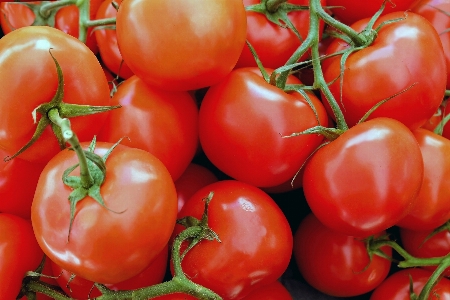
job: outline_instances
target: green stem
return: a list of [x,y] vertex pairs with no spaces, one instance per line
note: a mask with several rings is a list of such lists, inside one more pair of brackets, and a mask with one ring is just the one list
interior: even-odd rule
[[450,265],[450,255],[448,255],[442,259],[440,263],[436,269],[430,277],[420,293],[417,300],[425,300],[429,299],[431,293],[433,288],[437,284],[441,277],[443,273]]
[[45,295],[53,299],[58,300],[73,300],[73,298],[67,296],[63,293],[57,290],[56,287],[47,284],[38,280],[31,280],[26,284],[25,288],[29,291],[31,291]]
[[116,19],[115,17],[113,18],[107,18],[103,19],[91,20],[88,21],[84,24],[88,27],[103,26],[109,25],[113,25],[116,23]]
[[87,23],[90,22],[90,1],[88,0],[77,0],[76,4],[79,10],[79,40],[83,42],[84,43],[86,43],[87,37],[87,30],[88,28]]
[[48,111],[48,117],[52,122],[60,127],[63,134],[64,139],[71,145],[73,149],[76,153],[78,157],[79,162],[81,183],[84,188],[88,189],[95,183],[91,175],[89,170],[86,156],[84,152],[76,135],[71,129],[71,127],[69,119],[60,117],[58,109],[55,108]]
[[288,1],[286,0],[266,0],[265,2],[266,10],[272,13],[276,12],[279,6],[284,3]]

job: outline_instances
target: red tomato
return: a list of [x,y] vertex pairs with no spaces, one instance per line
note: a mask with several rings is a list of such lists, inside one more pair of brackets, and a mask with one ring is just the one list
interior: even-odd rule
[[[397,119],[413,130],[423,125],[437,110],[443,99],[446,85],[447,75],[444,51],[438,34],[432,25],[424,18],[414,13],[397,12],[388,14],[379,18],[375,24],[374,29],[383,22],[398,18],[404,19],[383,26],[372,44],[368,47],[351,54],[346,61],[342,79],[335,80],[341,75],[341,55],[332,57],[324,61],[324,77],[327,82],[335,81],[330,85],[330,89],[340,107],[349,126],[354,126],[373,107],[378,103],[395,95],[395,97],[380,106],[368,118],[387,117]],[[327,48],[327,54],[335,53],[348,47],[342,40],[337,39]],[[351,27],[359,32],[367,25],[368,18],[356,23]],[[327,100],[325,106],[331,114]]]
[[383,118],[377,118],[359,124],[351,128],[333,141],[315,152],[306,164],[303,177],[303,186],[305,197],[312,211],[322,223],[339,232],[353,236],[365,237],[382,231],[396,224],[408,214],[413,205],[422,183],[424,169],[421,151],[413,134],[405,125],[393,119]]
[[[16,30],[6,35],[0,39],[0,77],[1,86],[0,101],[0,110],[2,114],[0,121],[0,146],[11,155],[15,153],[30,140],[36,128],[32,115],[33,111],[40,105],[51,101],[55,94],[58,82],[55,64],[50,55],[49,49],[59,63],[64,77],[64,91],[63,102],[72,104],[105,106],[110,104],[108,84],[101,66],[96,57],[83,43],[59,30],[50,27],[40,26],[28,26]],[[51,159],[54,155],[60,151],[60,146],[49,126],[34,145],[18,156],[22,159],[44,163]],[[90,140],[100,129],[106,119],[107,113],[72,118],[71,122],[72,128],[80,140]],[[38,113],[37,122],[42,118]]]
[[380,9],[383,2],[386,2],[386,6],[381,15],[396,11],[401,11],[403,12],[408,10],[415,0],[392,0],[388,1],[380,0],[363,1],[357,0],[327,0],[327,5],[332,6],[338,6],[332,9],[334,16],[342,22],[349,25],[353,24],[353,23],[362,19],[371,17]]
[[[220,83],[210,87],[202,101],[199,116],[199,133],[202,149],[211,162],[220,170],[234,179],[246,182],[259,187],[271,187],[279,185],[291,180],[307,158],[322,141],[323,137],[319,135],[303,135],[291,138],[282,138],[281,135],[288,135],[294,132],[299,132],[318,125],[314,112],[300,93],[287,93],[265,81],[258,68],[240,68],[233,71]],[[314,104],[322,125],[327,127],[327,115],[321,103],[311,92],[308,96]],[[298,79],[291,77],[289,82],[300,83]]]
[[424,164],[423,182],[415,203],[408,215],[397,223],[398,226],[414,230],[432,230],[442,225],[450,219],[450,140],[447,139],[428,130],[419,128],[414,133],[420,147],[422,153]]
[[[26,219],[30,219],[31,209],[31,204],[40,173],[45,166],[42,164],[36,164],[17,158],[16,158],[8,162],[0,161],[0,212],[13,214]],[[0,149],[0,158],[4,158],[8,155],[4,150]]]
[[[271,68],[277,68],[283,66],[300,45],[302,41],[307,37],[309,30],[309,19],[310,15],[308,10],[288,12],[288,17],[301,36],[300,40],[293,31],[287,27],[282,27],[272,22],[262,13],[247,11],[247,39],[255,50],[264,67]],[[247,45],[243,50],[235,67],[257,67],[255,60]],[[290,0],[285,3],[308,6],[309,1],[305,0]],[[255,5],[262,2],[259,0],[242,0],[245,6]],[[325,24],[322,20],[319,25],[319,30],[321,34]],[[309,54],[305,54],[300,60],[306,60]],[[325,6],[326,0],[320,0],[321,4]]]
[[21,288],[22,280],[25,276],[26,272],[35,270],[39,265],[43,257],[43,253],[39,246],[33,233],[32,227],[29,221],[14,215],[4,213],[0,213],[0,292],[2,299],[16,299]]
[[182,210],[181,209],[191,196],[201,188],[219,180],[210,170],[205,167],[194,163],[190,163],[184,172],[175,182],[175,186],[177,191],[178,201],[178,211]]
[[[119,77],[126,79],[130,77],[134,74],[123,60],[117,44],[117,38],[115,29],[101,29],[99,28],[94,31],[101,59],[108,69],[114,73],[119,75]],[[113,18],[117,16],[117,11],[112,4],[111,4],[113,0],[106,0],[101,3],[96,15],[96,19],[100,19]],[[119,4],[123,1],[120,0],[115,0],[116,3]]]
[[[125,281],[114,284],[108,284],[106,285],[109,289],[117,291],[124,290],[131,290],[151,286],[162,282],[165,276],[168,258],[168,249],[166,246],[150,264],[147,268],[137,275]],[[86,299],[101,296],[101,292],[94,286],[94,282],[90,281],[78,276],[71,278],[72,273],[65,270],[53,262],[52,265],[53,274],[56,274],[58,283],[65,293],[71,297],[77,299]]]
[[192,160],[197,150],[198,144],[198,109],[194,100],[186,91],[166,91],[146,84],[135,75],[121,83],[111,101],[110,105],[121,105],[121,108],[110,112],[103,128],[98,136],[98,141],[115,142],[124,137],[130,138],[123,140],[123,144],[148,151],[164,163],[172,176],[173,180],[177,180],[185,170]]
[[[417,268],[408,268],[396,272],[388,277],[380,286],[375,289],[370,298],[370,300],[384,300],[388,299],[393,300],[411,300],[410,289],[410,281],[412,277],[413,290],[416,295],[419,295],[425,284],[431,275],[430,271]],[[450,279],[442,278],[432,290],[429,299],[431,300],[446,299],[450,299]]]
[[[204,199],[212,190],[214,194],[209,206],[209,226],[219,237],[222,242],[204,240],[189,251],[182,261],[183,270],[190,279],[199,284],[211,289],[225,299],[241,299],[252,291],[271,283],[278,279],[286,269],[289,263],[292,251],[292,233],[286,218],[281,210],[269,196],[258,188],[242,182],[231,180],[224,180],[209,185],[196,192],[183,207],[179,214],[179,218],[190,216],[201,218],[204,208]],[[178,234],[184,227],[176,224],[174,235]]]
[[[75,151],[64,150],[57,154],[45,167],[38,183],[32,206],[31,218],[36,237],[44,252],[50,259],[63,268],[84,278],[99,283],[117,283],[128,279],[140,273],[153,261],[166,245],[173,230],[177,214],[177,200],[175,186],[166,168],[158,159],[146,151],[119,145],[110,155],[106,161],[107,176],[100,188],[107,209],[88,196],[77,203],[76,212],[68,241],[70,214],[70,205],[67,199],[72,189],[64,184],[61,179],[64,171],[78,162]],[[96,154],[103,155],[113,144],[97,142]],[[71,174],[78,175],[80,170],[76,169]]]
[[[392,262],[374,254],[371,260],[367,251],[365,242],[360,239],[336,232],[323,225],[313,214],[309,214],[300,224],[294,236],[294,255],[296,263],[304,279],[312,286],[323,293],[337,297],[351,297],[364,294],[369,292],[379,285],[387,276]],[[390,256],[392,252],[391,248],[387,247],[382,249],[386,254]]]
[[193,90],[209,86],[216,83],[226,76],[234,67],[245,44],[246,32],[246,14],[242,0],[223,0],[207,1],[187,0],[183,1],[173,0],[131,0],[123,2],[118,11],[117,16],[116,28],[118,45],[123,58],[133,72],[147,83],[171,90]]
[[279,281],[276,281],[272,283],[255,290],[245,297],[244,296],[243,300],[291,300],[293,299],[289,292]]
[[[446,0],[419,0],[411,7],[411,11],[420,15],[426,18],[433,26],[437,31],[442,42],[446,59],[446,63],[447,69],[450,69],[450,33],[447,31],[450,26],[450,18],[448,14],[450,11],[450,2]],[[447,89],[450,89],[450,75],[447,78]]]

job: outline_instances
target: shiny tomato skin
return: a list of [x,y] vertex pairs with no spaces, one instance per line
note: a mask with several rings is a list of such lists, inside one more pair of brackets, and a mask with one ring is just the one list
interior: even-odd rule
[[[182,262],[183,271],[195,282],[209,288],[225,299],[241,299],[254,290],[271,283],[279,278],[286,269],[289,263],[292,251],[292,232],[285,216],[274,200],[261,190],[248,184],[233,180],[224,180],[209,185],[196,192],[183,207],[179,214],[179,218],[187,216],[201,218],[204,208],[203,198],[213,191],[214,195],[210,203],[208,213],[208,225],[219,237],[222,242],[204,240],[187,253]],[[174,236],[184,228],[180,225],[175,225]]]
[[419,144],[421,150],[424,163],[424,171],[423,182],[411,211],[401,220],[395,225],[414,230],[432,230],[442,225],[450,219],[450,140],[443,137],[428,130],[419,128],[413,132]]
[[[387,276],[390,270],[391,262],[386,259],[376,255],[371,260],[367,252],[366,245],[361,239],[339,233],[330,229],[321,223],[314,214],[308,214],[301,222],[294,235],[294,252],[295,261],[304,279],[314,288],[326,294],[337,297],[351,297],[361,295],[369,292],[379,285]],[[392,251],[388,246],[381,249],[388,255],[391,255]]]
[[210,1],[188,0],[183,1],[167,0],[148,1],[144,0],[131,0],[122,2],[117,14],[116,31],[119,48],[123,58],[133,72],[147,83],[171,90],[194,90],[215,84],[228,74],[234,67],[245,44],[246,32],[246,14],[242,0],[222,0]]
[[[331,10],[335,17],[345,24],[350,25],[359,20],[372,17],[381,7],[383,0],[360,1],[361,0],[327,0],[327,5],[332,6],[338,6],[331,9]],[[386,2],[385,8],[382,13],[382,15],[393,12],[398,11],[407,11],[416,0],[393,0]]]
[[[94,31],[95,36],[102,61],[108,69],[112,71],[115,74],[124,79],[131,77],[134,73],[130,70],[127,64],[123,61],[122,56],[118,47],[117,38],[115,29],[101,29],[99,28]],[[106,0],[101,3],[96,15],[96,19],[114,18],[117,14],[117,10],[112,5],[112,0]],[[122,1],[113,1],[120,5]]]
[[[1,84],[0,103],[0,110],[2,114],[0,121],[0,146],[11,155],[15,153],[30,140],[36,128],[32,115],[33,111],[40,105],[51,101],[57,88],[57,76],[55,64],[49,53],[49,48],[61,67],[65,82],[63,99],[64,103],[87,105],[110,105],[110,100],[108,83],[98,60],[89,48],[78,40],[59,30],[44,26],[28,26],[13,31],[0,39],[0,80]],[[34,162],[45,163],[60,151],[60,146],[49,126],[37,141],[28,149],[18,156],[19,158]],[[93,115],[72,118],[71,123],[72,129],[78,136],[80,140],[91,140],[100,129],[106,118],[107,112]],[[38,113],[37,121],[41,120]],[[9,80],[15,78],[14,82]]]
[[[372,44],[368,47],[351,54],[346,61],[342,80],[335,80],[341,75],[341,55],[335,56],[324,61],[324,77],[327,82],[335,81],[330,85],[330,89],[342,111],[346,121],[350,127],[355,125],[370,109],[383,100],[393,97],[375,110],[368,118],[387,117],[397,119],[413,130],[423,125],[436,111],[442,102],[446,85],[447,75],[444,51],[438,34],[432,25],[423,17],[414,13],[395,12],[380,17],[375,24],[374,28],[384,21],[401,18],[401,20],[383,26]],[[335,53],[348,47],[341,39],[335,39],[327,49],[327,54]],[[358,32],[362,30],[369,20],[365,18],[351,26]],[[331,116],[331,111],[327,100],[325,106]]]
[[244,296],[243,300],[291,300],[293,299],[289,292],[279,281],[275,281],[275,282],[266,285],[262,287],[255,290],[245,297]]
[[[224,173],[233,178],[260,187],[270,187],[277,186],[291,180],[300,168],[305,160],[322,141],[323,137],[319,135],[302,135],[290,138],[282,138],[282,135],[288,135],[305,130],[318,125],[314,112],[299,93],[287,93],[265,81],[258,68],[240,68],[233,71],[221,82],[209,88],[200,106],[199,121],[199,133],[202,149],[211,162]],[[328,117],[322,103],[312,94],[308,95],[316,108],[321,124],[327,126]],[[291,78],[292,83],[299,83],[299,79]],[[267,69],[269,73],[273,70]]]
[[404,217],[412,208],[422,182],[424,169],[422,155],[418,144],[412,132],[403,124],[393,119],[385,118],[377,118],[359,124],[351,128],[335,140],[316,151],[306,164],[303,177],[303,187],[305,196],[310,208],[320,221],[336,231],[353,236],[366,237],[384,230],[394,225]]
[[[68,199],[71,189],[60,180],[64,171],[78,162],[74,151],[64,150],[57,154],[45,167],[39,180],[33,200],[31,218],[35,234],[44,253],[54,262],[63,268],[84,278],[98,283],[113,284],[126,280],[140,273],[153,261],[166,245],[173,230],[177,214],[177,200],[175,186],[165,166],[155,157],[146,151],[121,145],[118,145],[106,160],[107,176],[100,189],[105,204],[110,210],[100,205],[89,196],[78,202],[69,241],[70,206]],[[97,142],[95,153],[103,155],[113,144]],[[79,174],[79,168],[70,174],[75,175]],[[88,143],[83,143],[82,147],[87,147]]]
[[[286,27],[282,27],[268,20],[265,15],[257,12],[247,11],[247,40],[255,50],[264,67],[269,68],[277,68],[283,66],[293,54],[300,45],[301,41],[292,30]],[[288,16],[292,23],[299,33],[303,40],[307,37],[309,30],[309,10],[288,12]],[[257,67],[255,59],[247,46],[245,46],[236,65],[237,68],[244,67]],[[298,5],[308,5],[310,1],[302,0],[291,0],[286,3]],[[243,0],[244,6],[254,5],[262,2],[258,0]],[[319,31],[321,35],[324,28],[324,21],[319,22]],[[309,54],[304,54],[300,61],[307,59]],[[321,0],[321,5],[326,5],[326,0]]]
[[174,181],[178,179],[193,159],[198,147],[198,109],[193,97],[186,91],[167,91],[146,84],[136,76],[132,76],[121,83],[111,100],[111,105],[121,105],[120,109],[111,111],[102,129],[98,135],[98,140],[108,142],[115,142],[121,138],[128,137],[128,139],[124,139],[123,144],[150,152],[163,162],[171,174]]
[[[396,272],[391,275],[379,286],[375,289],[370,298],[370,300],[384,300],[388,299],[393,300],[411,300],[410,289],[410,278],[412,278],[413,290],[416,295],[419,295],[422,289],[432,273],[432,272],[418,268],[408,268]],[[429,300],[450,299],[450,280],[443,277],[431,291]]]
[[30,222],[17,216],[5,213],[0,213],[0,279],[0,294],[3,299],[16,299],[20,291],[23,279],[27,271],[33,271],[38,267],[43,257],[43,253],[38,244],[34,235],[32,227]]

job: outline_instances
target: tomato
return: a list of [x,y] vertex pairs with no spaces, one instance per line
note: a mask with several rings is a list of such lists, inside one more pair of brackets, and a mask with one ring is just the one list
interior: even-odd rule
[[[389,260],[376,255],[370,258],[363,240],[336,232],[330,229],[321,223],[314,214],[308,214],[301,222],[294,236],[294,252],[295,261],[304,279],[312,286],[323,293],[337,297],[351,297],[361,295],[369,292],[379,285],[387,276],[390,270],[391,264]],[[383,247],[382,249],[387,255],[391,255],[392,251],[390,247]]]
[[407,216],[397,223],[398,226],[408,228],[414,230],[431,230],[442,225],[450,219],[450,140],[447,139],[428,130],[419,128],[414,133],[420,147],[422,153],[424,164],[423,182],[412,209]]
[[266,285],[260,288],[255,290],[245,297],[244,296],[243,300],[291,300],[293,299],[289,292],[279,281],[275,281],[275,282]]
[[[0,121],[0,147],[11,155],[15,153],[30,140],[36,128],[32,115],[33,111],[40,105],[51,101],[55,94],[58,82],[55,64],[50,55],[49,48],[61,67],[65,82],[63,102],[73,104],[106,106],[110,101],[108,84],[101,66],[96,57],[89,48],[78,40],[59,30],[44,26],[28,26],[11,32],[0,39],[0,80],[1,84],[0,103],[0,110],[2,114]],[[52,130],[48,127],[36,142],[18,157],[26,160],[45,163],[61,150]],[[76,132],[80,140],[90,140],[100,129],[106,119],[107,113],[78,117],[71,119],[72,130]],[[37,113],[37,122],[42,118]]]
[[357,21],[361,19],[368,18],[372,17],[381,7],[384,1],[386,3],[385,7],[381,15],[397,11],[403,12],[408,10],[415,1],[416,0],[394,0],[390,1],[378,0],[365,1],[351,0],[327,0],[327,6],[338,6],[331,9],[335,17],[345,24],[350,25]]
[[[106,285],[109,289],[117,291],[122,290],[131,290],[151,286],[162,282],[166,272],[168,253],[168,249],[166,246],[151,263],[139,274],[125,281],[114,284],[108,284]],[[78,276],[71,278],[72,274],[59,266],[52,261],[51,266],[54,274],[56,274],[58,283],[65,293],[71,297],[77,299],[86,299],[102,295],[100,291],[94,286],[94,282],[90,281]]]
[[[57,154],[45,167],[38,182],[32,206],[31,219],[36,237],[45,254],[54,262],[70,272],[94,282],[114,284],[128,279],[142,272],[157,256],[167,244],[172,233],[177,215],[177,198],[174,184],[165,166],[154,156],[143,150],[118,145],[106,160],[106,179],[99,189],[107,209],[88,196],[78,202],[69,240],[70,204],[67,199],[72,189],[61,181],[64,170],[76,164],[78,160],[74,151],[64,150]],[[96,154],[103,155],[113,144],[97,142]],[[76,168],[71,174],[76,175],[80,172]]]
[[[117,38],[115,29],[103,29],[99,28],[94,31],[96,40],[98,45],[99,53],[103,63],[104,63],[109,70],[118,75],[122,78],[126,79],[132,76],[133,73],[128,66],[123,60],[117,44]],[[113,18],[117,16],[117,11],[112,4],[112,0],[106,0],[101,3],[96,15],[96,19],[100,19]],[[118,5],[123,1],[119,0],[115,1]]]
[[193,194],[201,188],[219,180],[214,173],[207,168],[198,164],[190,163],[184,172],[175,182],[175,186],[177,191],[178,203],[178,212],[180,210]]
[[118,45],[123,58],[132,71],[147,83],[171,90],[193,90],[209,86],[216,83],[226,76],[234,67],[245,44],[246,32],[246,14],[242,0],[223,0],[209,1],[187,0],[181,2],[176,0],[158,0],[154,1],[138,0],[131,0],[122,2],[117,14],[116,29]]
[[[330,85],[330,89],[342,111],[349,126],[354,126],[370,109],[383,100],[394,97],[381,105],[371,114],[369,118],[388,117],[399,120],[412,130],[422,126],[436,111],[443,100],[447,77],[444,51],[438,34],[432,25],[424,18],[412,12],[406,13],[398,12],[388,14],[379,18],[375,24],[374,29],[383,22],[399,18],[403,19],[392,23],[383,25],[373,43],[368,47],[351,54],[346,61],[343,76],[336,80],[341,75],[341,55],[332,57],[324,61],[324,77],[327,82],[335,81]],[[337,39],[327,48],[327,54],[335,53],[348,47],[342,40]],[[368,22],[367,18],[352,25],[353,29],[360,32]],[[330,108],[327,100],[325,106],[331,114]]]
[[[307,10],[288,12],[288,17],[293,25],[299,33],[301,38],[297,37],[293,30],[287,27],[282,27],[268,20],[264,14],[247,10],[247,39],[255,50],[264,67],[271,68],[277,68],[283,66],[300,45],[302,41],[307,37],[309,29],[309,11]],[[235,67],[257,67],[255,60],[247,45],[243,50]],[[298,5],[308,5],[310,1],[304,0],[291,0],[286,3]],[[245,7],[261,3],[260,0],[243,0]],[[321,34],[324,28],[324,23],[322,20],[319,25],[319,31]],[[308,53],[300,59],[304,60],[308,58]],[[320,0],[321,4],[325,6],[326,0]]]
[[385,118],[377,118],[359,124],[346,131],[335,140],[317,150],[306,164],[303,177],[303,186],[305,197],[312,211],[322,223],[339,232],[353,236],[366,237],[382,231],[396,224],[411,210],[422,183],[424,169],[422,155],[418,144],[412,132],[403,124],[393,119]]
[[[380,286],[375,289],[370,298],[370,300],[383,300],[387,299],[396,300],[410,300],[410,281],[412,277],[413,290],[416,295],[418,295],[432,273],[429,271],[418,268],[408,268],[396,272],[388,277]],[[450,299],[450,279],[442,278],[432,290],[429,299],[437,300],[438,299]]]
[[22,280],[25,276],[26,272],[34,270],[38,267],[43,257],[43,253],[39,246],[33,233],[33,230],[30,222],[17,216],[5,213],[0,213],[0,279],[0,294],[3,299],[16,299],[21,289]]
[[[450,251],[450,230],[444,230],[432,235],[434,229],[428,230],[412,230],[404,228],[400,228],[400,235],[401,243],[405,250],[414,257],[423,258],[439,257],[447,255]],[[433,266],[427,266],[423,268],[433,271],[436,268]],[[445,272],[445,276],[450,277],[450,267]]]
[[198,109],[193,98],[186,91],[166,91],[146,84],[135,75],[121,83],[111,101],[111,105],[121,105],[121,108],[110,112],[104,126],[98,136],[98,141],[115,142],[121,138],[126,137],[130,138],[124,140],[122,144],[148,151],[164,163],[172,176],[173,180],[177,180],[185,170],[192,160],[197,150],[198,144]]
[[[259,187],[271,187],[279,185],[291,180],[300,168],[306,159],[323,140],[322,136],[313,134],[287,138],[280,137],[305,130],[318,125],[314,112],[301,94],[295,92],[287,93],[265,81],[258,68],[240,68],[233,71],[221,82],[209,88],[200,106],[199,121],[199,133],[202,149],[211,162],[220,170],[234,179],[246,182]],[[322,125],[327,126],[327,115],[321,103],[312,93],[308,95],[314,105]],[[291,77],[289,83],[300,83],[298,79]]]
[[[292,251],[292,233],[287,219],[272,198],[258,188],[242,182],[231,180],[223,180],[204,187],[195,193],[183,207],[179,214],[179,218],[190,216],[201,218],[204,210],[204,198],[213,190],[214,195],[209,205],[208,216],[209,227],[218,235],[221,242],[204,240],[191,249],[182,260],[182,269],[190,279],[199,284],[211,289],[225,299],[241,299],[252,291],[271,283],[278,279],[286,269],[289,263]],[[178,234],[184,227],[176,225],[174,235]]]
[[[411,7],[411,11],[420,15],[426,18],[430,22],[437,31],[441,40],[445,55],[447,69],[450,69],[450,33],[447,31],[450,26],[450,18],[448,14],[450,11],[450,2],[443,0],[419,0]],[[450,89],[450,76],[447,76],[447,89]]]
[[[36,164],[17,158],[8,162],[0,161],[0,212],[14,214],[26,219],[30,219],[31,209],[31,205],[36,185],[40,174],[45,165],[41,164]],[[3,158],[7,156],[7,154],[4,150],[0,149],[0,157]]]

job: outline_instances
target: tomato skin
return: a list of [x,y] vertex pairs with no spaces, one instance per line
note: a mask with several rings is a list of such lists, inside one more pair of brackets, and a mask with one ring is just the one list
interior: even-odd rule
[[275,281],[275,282],[266,285],[260,288],[253,291],[243,299],[246,300],[291,300],[293,299],[289,292],[288,291],[279,281]]
[[245,44],[246,32],[246,14],[242,0],[225,0],[209,1],[187,0],[182,2],[175,0],[159,0],[155,1],[137,0],[123,1],[117,13],[116,32],[120,51],[125,61],[133,72],[147,83],[171,90],[194,90],[215,84],[228,74],[234,67]]
[[[340,61],[342,56],[335,56],[324,61],[324,77],[327,82],[336,81],[330,85],[330,89],[342,111],[349,126],[354,126],[373,107],[381,101],[398,94],[393,98],[380,106],[370,115],[369,119],[379,117],[389,117],[399,120],[412,130],[422,126],[436,111],[443,100],[447,77],[444,51],[438,34],[434,28],[426,19],[415,13],[394,12],[380,17],[375,24],[374,29],[382,22],[398,18],[405,18],[382,27],[373,43],[366,48],[353,53],[346,59],[341,98],[341,80],[335,80],[341,73]],[[335,53],[349,46],[337,38],[327,49],[327,54]],[[358,32],[362,30],[369,20],[365,18],[351,26]],[[325,106],[331,115],[331,110],[326,100]]]
[[122,105],[120,109],[111,111],[101,131],[98,135],[98,140],[113,143],[124,137],[130,138],[124,139],[123,144],[148,151],[164,163],[172,176],[173,180],[177,180],[185,170],[192,160],[197,150],[198,144],[198,109],[193,98],[186,91],[166,91],[146,84],[135,75],[121,83],[111,100],[111,105]]
[[412,208],[422,182],[424,169],[421,151],[413,134],[405,125],[393,119],[385,118],[377,118],[359,124],[351,128],[335,140],[316,151],[306,164],[303,177],[303,185],[305,197],[312,211],[322,223],[337,231],[351,236],[366,237],[384,230],[394,225],[404,217]]
[[[391,275],[379,286],[375,289],[370,298],[370,300],[384,300],[388,299],[393,300],[410,300],[410,277],[412,277],[414,294],[418,295],[429,278],[432,274],[430,271],[418,268],[409,268],[398,271]],[[430,300],[445,299],[450,299],[450,279],[442,278],[432,290],[430,294]]]
[[[337,297],[351,297],[361,295],[369,292],[379,285],[387,276],[390,270],[391,264],[389,260],[376,255],[370,260],[365,243],[360,239],[333,231],[320,222],[314,214],[310,213],[301,222],[294,235],[294,255],[296,263],[304,279],[312,286],[316,289],[326,294]],[[381,248],[387,255],[391,255],[392,249],[388,247]]]
[[[103,197],[106,206],[114,212],[108,210],[89,197],[78,202],[69,241],[68,240],[70,214],[68,196],[72,189],[62,183],[61,177],[64,171],[78,162],[74,151],[64,150],[57,154],[44,168],[38,183],[32,206],[31,218],[35,234],[44,253],[54,262],[68,271],[94,282],[114,284],[128,279],[143,271],[165,247],[173,230],[177,214],[177,200],[175,186],[165,166],[154,156],[143,150],[118,145],[106,160],[107,175],[105,181],[100,188],[100,192]],[[95,154],[103,155],[113,144],[97,142]],[[72,174],[79,174],[77,168]],[[88,147],[87,143],[81,146]]]
[[421,150],[424,163],[424,172],[423,181],[413,207],[407,216],[398,222],[396,225],[414,230],[432,230],[442,225],[450,219],[450,140],[443,137],[428,130],[419,128],[413,132],[419,144]]
[[33,230],[30,222],[17,216],[5,213],[0,213],[0,279],[0,294],[3,299],[16,299],[21,288],[22,281],[27,271],[35,270],[39,265],[43,257],[43,253],[39,246],[33,233]]
[[[204,208],[203,198],[213,191],[214,195],[209,205],[208,216],[209,227],[218,234],[221,242],[203,240],[186,254],[182,262],[183,271],[195,282],[209,288],[225,299],[241,299],[254,290],[271,283],[279,278],[288,266],[292,251],[292,232],[284,214],[274,201],[268,195],[258,188],[242,182],[231,180],[224,180],[209,185],[196,192],[183,207],[179,214],[179,218],[187,216],[201,218]],[[180,225],[175,225],[174,236],[184,228]],[[267,260],[269,256],[277,259]]]
[[[13,31],[0,39],[0,80],[1,84],[0,103],[0,110],[2,114],[0,121],[0,146],[11,155],[15,153],[31,139],[36,127],[31,114],[39,105],[49,102],[54,96],[57,86],[57,74],[55,64],[49,53],[49,48],[61,67],[65,81],[63,99],[64,103],[105,106],[110,104],[108,83],[101,66],[96,57],[89,48],[78,40],[59,30],[44,26],[28,26]],[[22,159],[35,162],[45,163],[60,151],[60,146],[49,126],[34,144],[18,157]],[[93,115],[73,118],[71,122],[72,130],[77,133],[79,140],[90,140],[100,129],[108,113],[101,113]],[[38,114],[37,120],[41,119]]]
[[[120,77],[124,79],[131,77],[134,73],[130,69],[127,64],[123,61],[122,56],[118,47],[116,31],[112,29],[98,29],[94,31],[96,40],[98,45],[99,53],[101,57],[103,62],[107,68]],[[96,19],[100,19],[111,18],[116,17],[117,11],[112,5],[112,0],[106,0],[101,3],[96,15]],[[119,0],[115,3],[119,4],[123,1]]]
[[[199,114],[199,133],[202,149],[211,162],[220,170],[234,179],[246,182],[259,187],[271,187],[279,185],[291,180],[309,155],[322,141],[324,137],[317,135],[303,135],[291,138],[282,138],[281,135],[288,135],[308,129],[318,124],[315,115],[303,97],[297,93],[289,94],[266,82],[262,77],[258,68],[240,68],[233,71],[220,83],[210,87],[202,101]],[[327,126],[327,116],[322,104],[312,93],[308,95],[316,108],[321,124]],[[300,83],[298,79],[291,77],[291,82]],[[273,70],[267,69],[269,73]]]
[[[255,50],[264,67],[269,68],[277,68],[283,66],[295,51],[301,44],[300,40],[291,29],[277,25],[267,19],[265,15],[257,12],[247,11],[247,39]],[[309,29],[309,10],[289,12],[288,16],[294,26],[298,31],[303,39],[307,37]],[[256,67],[257,65],[253,56],[248,47],[245,45],[235,68],[248,67]],[[291,0],[286,3],[307,6],[309,1],[303,0]],[[243,2],[246,7],[250,5],[261,3],[259,0],[244,0]],[[324,21],[319,22],[319,32],[322,33],[324,28]],[[309,54],[304,54],[300,61],[307,59]],[[321,0],[321,5],[326,5],[326,0]]]

